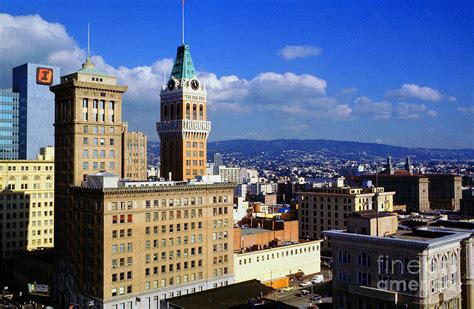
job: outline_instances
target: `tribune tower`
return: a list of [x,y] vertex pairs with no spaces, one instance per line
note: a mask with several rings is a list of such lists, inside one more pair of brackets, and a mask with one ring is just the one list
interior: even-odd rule
[[157,132],[160,138],[161,176],[172,180],[189,180],[205,174],[206,164],[207,139],[211,128],[211,123],[206,120],[206,100],[207,94],[205,88],[197,78],[188,45],[183,44],[177,48],[177,54],[168,83],[161,91],[160,96],[161,100],[160,107],[160,120],[157,124]]

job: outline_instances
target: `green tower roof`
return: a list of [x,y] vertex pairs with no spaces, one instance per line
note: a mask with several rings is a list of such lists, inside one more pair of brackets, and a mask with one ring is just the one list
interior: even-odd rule
[[192,60],[190,52],[189,45],[180,45],[177,50],[177,55],[172,69],[171,76],[176,79],[190,79],[196,75],[196,72]]

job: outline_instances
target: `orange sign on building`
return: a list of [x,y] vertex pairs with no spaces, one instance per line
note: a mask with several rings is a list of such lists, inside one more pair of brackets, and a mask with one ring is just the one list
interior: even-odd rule
[[46,68],[38,67],[36,73],[36,80],[37,84],[46,85],[52,85],[53,81],[53,70],[50,68]]

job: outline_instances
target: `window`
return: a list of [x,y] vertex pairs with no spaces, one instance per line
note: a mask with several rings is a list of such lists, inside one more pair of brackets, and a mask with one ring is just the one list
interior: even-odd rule
[[443,255],[441,261],[441,269],[446,269],[447,265],[447,260],[448,260],[446,255]]
[[358,260],[358,265],[361,266],[370,266],[370,259],[366,253],[364,252],[360,254],[359,253]]
[[114,144],[114,140],[112,137],[110,140],[110,146],[113,146]]
[[350,253],[349,255],[348,251],[340,251],[338,257],[339,263],[350,263]]
[[431,272],[435,272],[437,269],[437,261],[434,257],[431,261],[430,266]]
[[363,285],[371,285],[371,275],[367,273],[359,272],[358,273],[358,284]]

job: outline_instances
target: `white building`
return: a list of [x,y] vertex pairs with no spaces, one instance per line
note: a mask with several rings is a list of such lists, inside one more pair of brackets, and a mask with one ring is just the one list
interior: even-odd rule
[[249,206],[249,202],[245,201],[245,197],[235,197],[234,200],[233,219],[234,224],[238,222],[247,215],[248,210]]
[[227,182],[238,183],[240,182],[240,167],[231,167],[219,166],[219,175],[220,175],[223,182]]
[[234,253],[234,265],[235,283],[253,279],[256,279],[262,282],[267,282],[303,271],[306,274],[320,273],[320,246],[321,240],[314,241],[310,241],[267,249],[242,253]]

